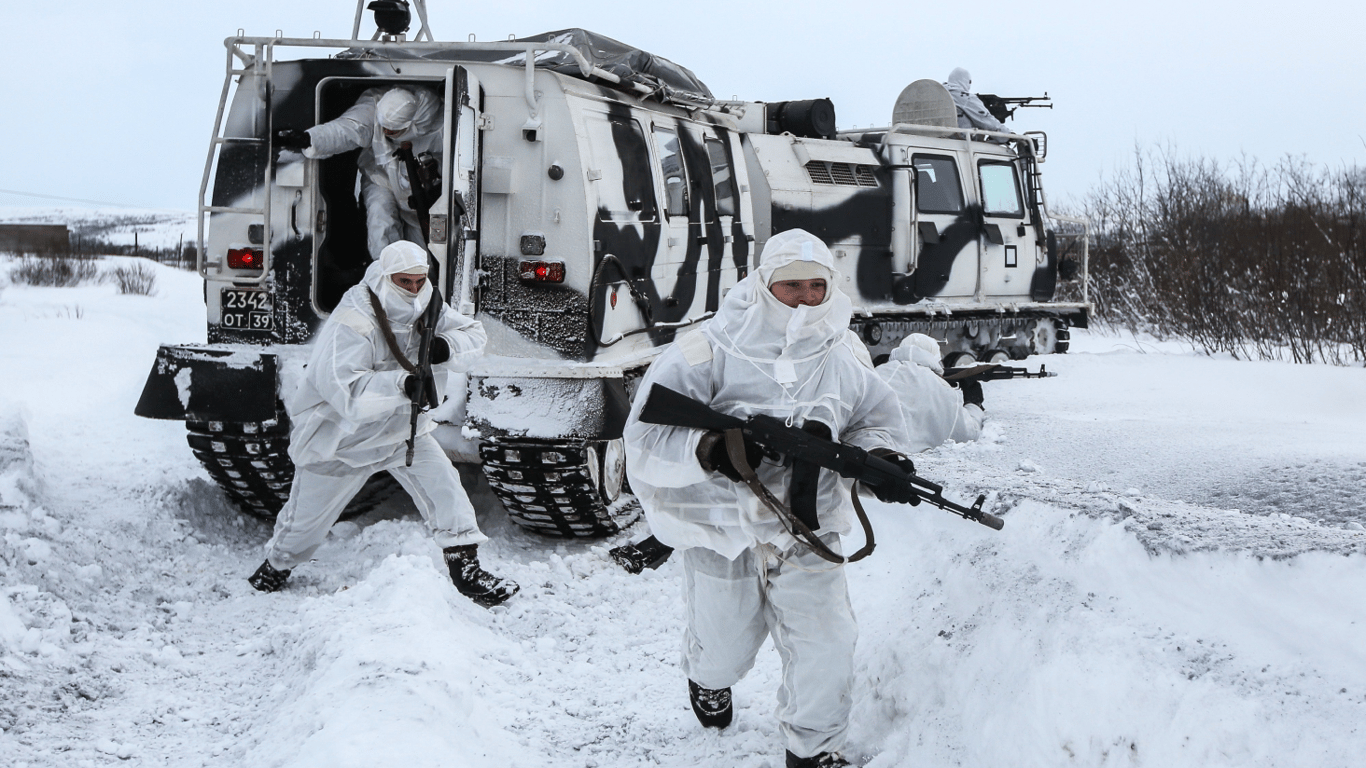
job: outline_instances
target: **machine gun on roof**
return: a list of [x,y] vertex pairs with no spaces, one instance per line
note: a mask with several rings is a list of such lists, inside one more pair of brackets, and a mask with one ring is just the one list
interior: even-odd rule
[[1012,117],[1016,109],[1023,107],[1053,109],[1051,98],[1046,92],[1042,97],[1002,97],[992,94],[976,94],[986,108],[998,121],[1003,122]]

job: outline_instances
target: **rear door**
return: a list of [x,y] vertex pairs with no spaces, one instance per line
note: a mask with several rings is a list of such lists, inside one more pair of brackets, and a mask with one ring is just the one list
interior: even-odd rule
[[439,284],[450,305],[462,314],[473,316],[477,310],[474,277],[478,259],[477,235],[479,223],[478,203],[480,140],[480,88],[478,80],[463,67],[452,67],[447,74],[445,84],[442,174],[442,194],[430,210],[430,249],[441,271]]

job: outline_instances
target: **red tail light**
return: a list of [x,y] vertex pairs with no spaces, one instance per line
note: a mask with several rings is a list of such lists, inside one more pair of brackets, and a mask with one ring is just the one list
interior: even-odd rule
[[519,263],[519,275],[521,280],[531,282],[563,283],[565,276],[565,267],[563,262],[558,261],[524,260]]
[[229,268],[235,269],[258,270],[263,267],[263,250],[254,248],[238,248],[229,250],[227,254],[227,260]]

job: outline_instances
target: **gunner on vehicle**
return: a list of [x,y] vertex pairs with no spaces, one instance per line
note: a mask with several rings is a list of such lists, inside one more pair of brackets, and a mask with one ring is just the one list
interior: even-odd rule
[[[694,714],[705,727],[725,728],[734,716],[730,688],[750,669],[763,642],[771,636],[783,666],[777,712],[786,741],[788,768],[830,768],[850,765],[839,754],[849,727],[856,627],[842,565],[829,562],[796,538],[747,486],[720,433],[641,422],[642,397],[638,397],[625,430],[629,479],[660,543],[683,550],[685,631],[682,662]],[[759,267],[729,291],[715,317],[671,346],[654,362],[637,390],[648,393],[655,382],[735,417],[766,413],[816,433],[909,463],[891,450],[906,443],[906,428],[895,394],[874,372],[863,343],[848,329],[853,306],[839,286],[833,258],[825,243],[803,230],[775,234],[765,245]],[[802,473],[764,459],[757,445],[746,442],[744,461],[782,501],[816,511],[815,537],[839,559],[840,535],[849,531],[852,509],[849,482],[816,467]]]
[[944,85],[952,97],[957,108],[958,128],[977,128],[990,131],[1009,132],[1008,128],[991,114],[978,96],[968,91],[972,81],[968,71],[962,67],[953,69]]
[[369,88],[338,118],[303,131],[287,128],[276,133],[276,146],[302,152],[307,158],[322,159],[360,148],[361,197],[366,211],[367,243],[372,259],[376,259],[388,244],[402,240],[425,242],[418,216],[408,201],[413,192],[404,163],[395,153],[407,142],[415,157],[427,152],[439,160],[443,142],[443,113],[441,98],[431,89],[415,85]]
[[[481,569],[476,546],[488,539],[478,528],[475,512],[448,457],[431,433],[436,424],[429,412],[420,414],[415,431],[410,422],[414,393],[421,392],[433,402],[441,402],[447,372],[467,370],[483,354],[486,336],[481,323],[456,313],[442,303],[432,346],[433,375],[424,381],[409,372],[422,334],[422,319],[434,292],[427,279],[428,255],[420,245],[401,240],[386,247],[360,283],[349,290],[317,334],[300,385],[286,400],[292,425],[289,452],[296,468],[289,499],[277,517],[273,536],[266,545],[267,559],[249,579],[254,588],[268,593],[283,589],[292,568],[310,559],[348,503],[375,472],[388,471],[410,495],[442,549],[452,581],[460,592],[485,607],[500,604],[517,592],[519,585]],[[405,464],[409,438],[413,444],[411,465]]]

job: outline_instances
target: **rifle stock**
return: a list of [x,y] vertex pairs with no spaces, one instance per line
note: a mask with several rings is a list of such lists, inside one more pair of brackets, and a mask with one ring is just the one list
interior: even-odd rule
[[638,419],[645,423],[720,431],[738,429],[745,438],[761,446],[766,452],[803,460],[878,489],[892,488],[900,496],[914,495],[916,499],[998,530],[1004,526],[1003,520],[982,510],[985,496],[979,496],[971,507],[965,507],[942,497],[942,487],[915,474],[906,472],[893,463],[872,455],[860,448],[820,437],[798,428],[788,426],[781,420],[764,414],[742,419],[717,412],[707,405],[657,383],[652,386]]

